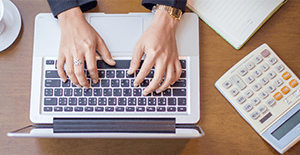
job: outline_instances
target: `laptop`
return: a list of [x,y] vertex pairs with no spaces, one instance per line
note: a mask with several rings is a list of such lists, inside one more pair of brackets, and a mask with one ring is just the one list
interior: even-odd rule
[[[154,13],[135,13],[121,14],[87,13],[84,14],[87,20],[101,36],[104,40],[116,63],[112,68],[101,60],[97,60],[99,79],[99,83],[95,84],[91,84],[91,89],[77,88],[70,81],[63,83],[57,74],[56,67],[56,62],[58,55],[60,40],[60,28],[58,20],[54,18],[52,14],[48,13],[41,13],[36,16],[35,23],[31,89],[30,112],[30,119],[33,124],[6,134],[11,137],[30,137],[53,138],[198,138],[205,134],[197,124],[200,119],[200,94],[199,51],[199,33],[198,16],[193,13],[185,13],[179,23],[176,35],[178,50],[183,71],[179,80],[165,91],[158,94],[154,92],[146,96],[141,95],[143,90],[149,83],[153,77],[154,67],[139,87],[133,87],[132,82],[138,72],[131,76],[126,74],[133,52],[134,47],[139,38],[151,23],[154,17]],[[88,71],[85,72],[89,80],[89,76]]]

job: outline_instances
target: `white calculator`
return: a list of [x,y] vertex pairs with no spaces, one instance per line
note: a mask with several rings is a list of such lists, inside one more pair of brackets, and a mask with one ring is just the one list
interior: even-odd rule
[[257,133],[278,151],[278,152],[283,153],[297,143],[300,139],[300,80],[285,64],[274,52],[267,44],[263,44],[246,56],[225,73],[215,84],[216,87],[247,122],[255,129]]

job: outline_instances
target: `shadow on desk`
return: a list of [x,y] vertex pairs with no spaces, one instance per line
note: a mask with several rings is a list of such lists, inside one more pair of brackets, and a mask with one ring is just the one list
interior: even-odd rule
[[175,155],[180,154],[186,146],[190,139],[37,139],[38,146],[39,152],[43,152],[43,153],[52,155],[53,154],[120,154],[124,155],[128,154],[132,155],[133,154],[154,154]]

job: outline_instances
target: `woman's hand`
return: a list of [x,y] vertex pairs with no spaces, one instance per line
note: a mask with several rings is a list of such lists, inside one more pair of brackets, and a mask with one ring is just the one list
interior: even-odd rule
[[145,59],[137,76],[134,82],[134,86],[138,86],[144,79],[149,73],[153,66],[155,66],[155,70],[153,79],[147,87],[143,90],[143,95],[146,95],[151,92],[156,90],[157,94],[167,89],[170,85],[175,83],[180,77],[182,68],[179,60],[176,43],[175,36],[176,29],[179,21],[171,17],[166,11],[162,10],[157,10],[153,21],[138,41],[135,47],[130,67],[127,74],[132,74],[139,68],[141,59],[145,53]]
[[[98,83],[98,75],[96,59],[96,50],[99,52],[105,62],[110,65],[115,65],[115,62],[112,57],[103,40],[99,35],[93,28],[86,20],[83,15],[79,7],[76,7],[59,14],[58,17],[61,29],[61,39],[59,51],[59,56],[57,62],[57,67],[58,73],[64,82],[67,80],[66,72],[73,84],[79,87],[84,86],[85,88],[89,88],[90,84],[88,83],[84,69],[84,61],[86,61],[86,65],[93,83]],[[77,59],[79,63],[74,63]],[[66,66],[64,71],[64,63]]]

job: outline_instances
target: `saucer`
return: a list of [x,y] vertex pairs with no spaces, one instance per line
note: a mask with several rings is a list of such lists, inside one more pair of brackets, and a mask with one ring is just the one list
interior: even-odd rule
[[4,15],[3,19],[5,23],[5,27],[4,31],[0,34],[0,52],[4,50],[10,46],[16,39],[18,36],[20,32],[21,26],[21,17],[18,8],[9,0],[3,0],[4,8]]

